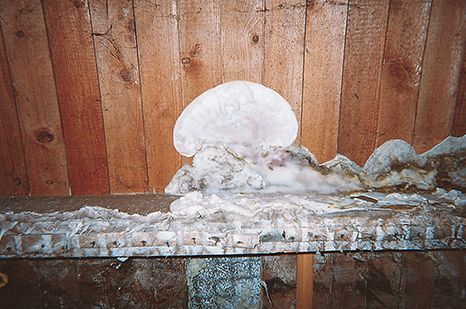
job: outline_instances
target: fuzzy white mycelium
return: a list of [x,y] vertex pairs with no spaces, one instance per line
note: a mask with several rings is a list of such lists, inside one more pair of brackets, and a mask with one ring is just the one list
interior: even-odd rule
[[[412,187],[422,190],[431,190],[437,186],[439,174],[439,156],[455,156],[457,162],[466,151],[466,136],[455,138],[451,137],[424,154],[418,155],[410,144],[400,140],[392,140],[382,145],[375,151],[362,168],[344,156],[338,155],[332,160],[321,165],[305,147],[292,146],[298,131],[298,122],[288,102],[275,91],[260,84],[244,81],[233,81],[218,86],[203,93],[187,106],[176,122],[173,135],[175,147],[180,154],[194,157],[192,166],[186,164],[178,171],[165,189],[165,193],[181,195],[190,192],[204,192],[208,194],[229,193],[317,193],[326,194],[343,192],[366,191],[370,189],[393,187]],[[464,165],[459,161],[460,168],[456,165],[450,170],[443,165],[446,169],[454,188],[464,187]]]

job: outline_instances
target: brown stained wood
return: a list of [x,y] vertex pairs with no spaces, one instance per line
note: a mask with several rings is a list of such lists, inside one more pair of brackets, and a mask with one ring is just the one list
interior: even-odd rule
[[437,308],[447,308],[446,304],[448,304],[450,308],[460,308],[464,306],[465,297],[463,292],[466,281],[464,275],[466,270],[465,268],[466,256],[464,251],[457,250],[453,251],[434,251],[430,253],[434,262],[435,267],[434,272],[434,289],[432,298],[432,307]]
[[313,266],[314,254],[301,254],[296,257],[297,261],[296,262],[296,308],[301,309],[310,308],[312,307],[313,285]]
[[212,0],[180,0],[178,8],[179,22],[180,61],[182,65],[182,85],[183,103],[185,107],[188,104],[196,97],[205,91],[222,82],[222,57],[220,25],[220,2]]
[[367,275],[366,308],[399,308],[400,281],[403,269],[402,271],[401,259],[401,255],[406,253],[394,252],[382,252],[375,254],[365,253],[367,264]]
[[402,255],[401,261],[403,269],[401,275],[401,290],[400,301],[403,308],[432,308],[432,294],[434,286],[434,262],[429,252],[407,252]]
[[0,195],[24,195],[28,194],[28,183],[21,134],[13,92],[8,65],[3,42],[4,42],[2,33],[0,30],[0,123],[0,159]]
[[177,1],[173,0],[156,1],[136,0],[134,5],[139,57],[144,118],[148,173],[149,179],[149,191],[162,191],[182,164],[180,156],[174,148],[172,137],[173,128],[178,116],[182,110],[180,64],[179,58]]
[[466,53],[463,49],[463,60],[461,70],[460,81],[459,86],[457,92],[457,97],[454,117],[452,129],[451,131],[451,135],[456,136],[462,136],[466,134]]
[[40,0],[29,0],[19,1],[9,0],[0,2],[0,21],[4,36],[6,54],[8,59],[18,112],[19,119],[22,130],[30,191],[31,195],[69,195],[69,188],[66,157],[56,91],[43,13]]
[[133,11],[133,4],[131,0],[112,1],[92,0],[90,4],[93,34],[95,45],[103,111],[111,193],[146,192],[148,188],[143,119],[142,114],[141,92],[134,18]]
[[256,0],[252,1],[246,0],[236,0],[232,1],[221,1],[221,30],[223,57],[223,81],[240,80],[246,80],[261,83],[263,65],[264,27],[263,0]]
[[95,307],[114,308],[120,307],[131,308],[187,308],[188,304],[187,286],[185,276],[184,259],[130,259],[123,262],[112,259],[72,259],[0,260],[0,272],[7,274],[10,278],[9,284],[0,290],[0,301],[3,308],[62,308],[91,308]]
[[284,255],[265,256],[261,257],[261,279],[266,285],[267,289],[262,289],[261,297],[262,299],[262,308],[290,308],[296,304],[296,255],[288,254]]
[[338,152],[348,157],[359,164],[363,164],[374,150],[376,139],[378,104],[378,97],[381,71],[389,4],[389,0],[350,0],[349,3],[343,77],[338,140]]
[[331,296],[333,295],[332,284],[333,279],[332,272],[333,266],[334,254],[317,254],[314,256],[313,271],[313,287],[312,308],[316,309],[325,308],[330,308],[331,300]]
[[398,0],[391,0],[390,5],[389,18],[382,70],[376,145],[378,146],[391,139],[402,139],[412,144],[416,114],[424,51],[431,5],[431,1],[419,0],[412,1]]
[[108,165],[105,144],[105,137],[96,67],[96,62],[91,32],[90,16],[87,1],[82,0],[70,1],[44,0],[43,4],[51,51],[64,134],[68,164],[69,175],[72,194],[78,195],[93,194],[109,194]]
[[346,25],[348,0],[332,1],[316,1],[307,8],[305,61],[304,62],[302,120],[301,143],[306,147],[322,162],[332,159],[336,154],[337,149],[338,127],[341,93],[342,72]]
[[[265,85],[275,90],[287,100],[290,104],[297,117],[299,124],[301,123],[301,117],[303,65],[306,1],[304,0],[295,1],[289,0],[268,0],[264,9],[265,13],[264,71],[262,81]],[[295,143],[300,143],[300,132]]]
[[365,295],[366,297],[367,285],[366,279],[367,273],[367,266],[363,257],[347,255],[345,254],[335,254],[334,257],[332,271],[332,291],[330,308],[365,308],[366,302]]
[[458,87],[465,40],[464,35],[464,17],[466,13],[466,2],[454,0],[433,0],[422,73],[414,136],[414,147],[419,152],[426,151],[441,141],[450,134],[453,122],[456,99],[458,91]]

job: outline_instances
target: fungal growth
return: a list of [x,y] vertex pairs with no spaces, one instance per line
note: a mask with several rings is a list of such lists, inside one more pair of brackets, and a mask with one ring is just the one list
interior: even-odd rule
[[296,118],[288,102],[273,90],[256,83],[241,81],[235,81],[223,84],[207,91],[195,99],[181,114],[174,128],[174,145],[178,152],[185,156],[194,156],[192,165],[185,165],[178,171],[165,189],[166,193],[181,195],[191,192],[220,193],[314,193],[327,194],[363,192],[377,190],[434,190],[439,187],[464,191],[466,174],[466,136],[456,138],[450,137],[426,153],[417,154],[411,145],[401,140],[389,141],[377,148],[362,168],[344,156],[338,155],[332,160],[322,164],[305,148],[291,145],[297,136],[298,126]]

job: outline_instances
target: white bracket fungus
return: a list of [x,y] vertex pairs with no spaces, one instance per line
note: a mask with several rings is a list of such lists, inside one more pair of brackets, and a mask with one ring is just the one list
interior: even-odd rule
[[193,100],[185,109],[179,117],[175,125],[173,137],[176,150],[184,156],[190,157],[194,155],[203,147],[209,145],[243,145],[256,147],[261,146],[279,146],[286,147],[292,144],[296,138],[298,130],[298,125],[296,117],[287,101],[275,91],[260,84],[246,81],[232,81],[220,85],[205,92]]

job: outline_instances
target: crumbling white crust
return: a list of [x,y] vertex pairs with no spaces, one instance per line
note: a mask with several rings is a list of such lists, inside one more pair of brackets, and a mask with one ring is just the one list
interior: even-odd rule
[[220,195],[191,192],[172,203],[170,212],[156,212],[145,215],[129,214],[99,207],[84,207],[76,211],[47,213],[19,212],[4,212],[0,217],[0,257],[79,257],[197,255],[228,254],[250,254],[292,252],[321,252],[367,250],[421,250],[430,249],[465,248],[464,211],[466,196],[458,191],[439,190],[431,194],[412,194],[369,192],[354,194],[350,196],[309,194],[240,194]]
[[367,191],[372,189],[389,188],[432,190],[447,184],[449,189],[463,190],[466,186],[466,158],[466,138],[448,138],[425,154],[417,154],[411,145],[401,140],[391,140],[377,148],[362,168],[344,156],[338,155],[332,160],[320,165],[313,155],[303,147],[256,147],[232,145],[214,146],[205,147],[195,155],[192,166],[186,164],[177,172],[165,190],[166,193],[180,195],[195,191],[210,193],[248,193],[255,192],[270,193],[274,192],[291,193],[300,193],[313,192],[325,194],[340,192]]

